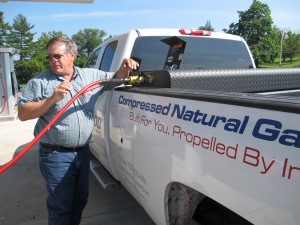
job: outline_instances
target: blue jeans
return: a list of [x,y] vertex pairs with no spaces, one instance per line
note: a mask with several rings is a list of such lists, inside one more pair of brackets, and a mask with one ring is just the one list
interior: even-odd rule
[[40,145],[39,151],[40,155],[39,159],[41,172],[46,182],[47,195],[48,225],[76,225],[80,224],[82,212],[87,203],[89,187],[89,147],[88,145],[83,149],[77,152],[61,152],[57,149],[54,149],[48,146],[44,146]]

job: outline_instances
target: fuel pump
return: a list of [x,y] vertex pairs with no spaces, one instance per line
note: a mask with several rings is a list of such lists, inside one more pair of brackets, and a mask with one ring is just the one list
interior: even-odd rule
[[14,63],[13,58],[15,51],[15,49],[11,48],[0,48],[0,121],[11,120],[13,120],[17,118],[16,113],[17,115],[17,110],[15,105],[17,100],[18,86],[14,67]]

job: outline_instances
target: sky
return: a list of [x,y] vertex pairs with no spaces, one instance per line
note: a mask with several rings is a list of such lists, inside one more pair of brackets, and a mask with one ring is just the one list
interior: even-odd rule
[[[0,11],[4,13],[4,21],[13,24],[13,19],[19,14],[25,16],[30,24],[35,26],[30,32],[35,33],[34,39],[38,39],[42,32],[61,31],[70,37],[80,31],[86,28],[99,29],[104,31],[109,35],[117,35],[128,31],[132,29],[145,28],[198,28],[205,25],[208,20],[215,31],[222,31],[225,27],[227,30],[232,22],[237,23],[239,18],[238,11],[244,11],[248,10],[253,2],[253,0],[151,0],[94,0],[93,4],[78,3],[38,2],[26,2],[22,1],[7,1],[6,3],[0,2]],[[260,0],[260,2],[267,4],[271,11],[271,15],[273,22],[279,29],[288,30],[299,33],[300,31],[300,0]]]

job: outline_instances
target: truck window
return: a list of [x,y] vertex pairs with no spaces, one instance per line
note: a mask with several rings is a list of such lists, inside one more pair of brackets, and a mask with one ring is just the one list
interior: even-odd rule
[[87,68],[96,68],[96,64],[98,56],[100,52],[101,48],[99,48],[95,50],[89,58],[87,62],[84,67]]
[[[173,42],[175,47],[171,50],[172,37],[168,36],[162,36],[160,37],[139,37],[135,43],[132,51],[131,58],[138,59],[140,63],[140,71],[148,71],[168,69],[241,69],[252,68],[252,63],[250,55],[244,43],[240,41],[222,39],[199,37],[173,37],[175,41]],[[170,61],[174,60],[173,56],[170,57],[170,52],[176,52],[178,47],[178,38],[185,44],[183,52],[182,49],[177,56],[181,61],[174,66],[171,65]],[[166,68],[166,61],[170,64]]]
[[117,46],[117,41],[115,41],[107,45],[107,46],[103,55],[101,63],[99,69],[103,71],[110,71],[110,69],[112,62]]

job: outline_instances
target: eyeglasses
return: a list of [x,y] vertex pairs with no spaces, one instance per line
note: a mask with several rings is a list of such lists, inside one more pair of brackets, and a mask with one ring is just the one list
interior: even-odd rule
[[54,58],[54,59],[58,60],[64,55],[56,54],[52,54],[54,55],[50,55],[46,56],[46,58],[49,62],[50,61]]

